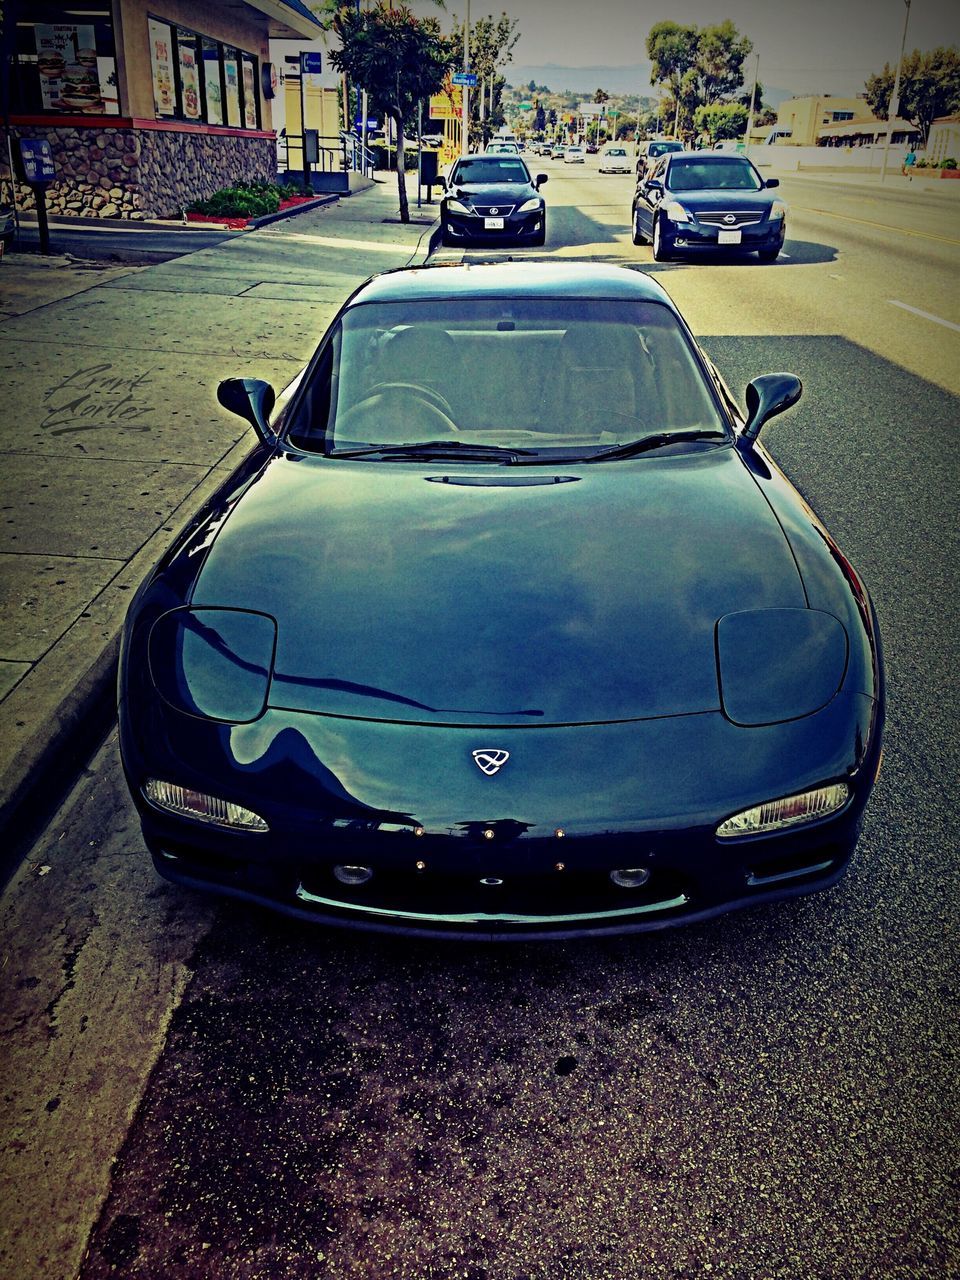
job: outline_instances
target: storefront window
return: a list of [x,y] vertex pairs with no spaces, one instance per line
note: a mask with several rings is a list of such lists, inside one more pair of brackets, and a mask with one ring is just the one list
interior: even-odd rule
[[259,62],[255,56],[222,44],[206,36],[152,17],[149,22],[155,110],[158,117],[175,117],[191,122],[257,129],[260,121],[259,101],[256,89]]
[[16,23],[10,81],[10,105],[13,112],[97,115],[119,114],[114,33],[109,6],[93,4],[80,10],[63,4],[42,1],[21,9]]

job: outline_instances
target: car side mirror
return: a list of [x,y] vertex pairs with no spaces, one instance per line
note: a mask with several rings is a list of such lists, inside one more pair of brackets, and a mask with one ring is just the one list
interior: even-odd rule
[[644,184],[643,189],[647,197],[651,199],[661,199],[663,195],[663,187],[661,182],[657,180],[650,180]]
[[548,182],[548,174],[542,173],[537,175],[535,184],[538,188],[544,183]]
[[747,420],[740,434],[740,439],[748,444],[756,440],[762,427],[768,420],[789,408],[798,401],[802,393],[801,379],[790,373],[782,372],[761,376],[751,381],[746,389]]
[[780,183],[779,178],[769,178],[765,180],[764,186],[767,188],[775,188],[779,187]]
[[272,444],[276,443],[276,435],[269,427],[269,417],[276,399],[273,387],[264,380],[248,378],[232,378],[221,381],[216,392],[220,404],[229,411],[236,414],[252,425],[263,443]]

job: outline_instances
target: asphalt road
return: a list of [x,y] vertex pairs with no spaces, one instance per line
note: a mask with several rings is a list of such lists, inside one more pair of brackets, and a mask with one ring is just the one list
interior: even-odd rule
[[[783,185],[791,210],[786,257],[772,267],[738,262],[661,266],[628,240],[630,180],[550,163],[548,245],[535,256],[608,258],[655,269],[737,394],[754,374],[784,368],[800,373],[807,389],[798,409],[765,429],[764,440],[866,578],[879,610],[888,664],[889,712],[884,766],[849,876],[831,892],[669,933],[600,942],[491,947],[431,944],[314,931],[232,904],[211,903],[157,881],[142,850],[111,735],[28,856],[34,875],[55,863],[48,902],[32,925],[71,940],[38,1076],[36,1124],[50,1125],[51,1149],[70,1152],[37,1174],[76,1209],[37,1227],[37,1245],[21,1277],[70,1275],[92,1226],[80,1277],[327,1277],[352,1280],[651,1280],[721,1276],[747,1280],[935,1280],[960,1275],[957,1025],[957,543],[958,201],[934,196],[913,200],[797,179]],[[84,1101],[69,1094],[80,1061],[94,1059],[111,1088]]]

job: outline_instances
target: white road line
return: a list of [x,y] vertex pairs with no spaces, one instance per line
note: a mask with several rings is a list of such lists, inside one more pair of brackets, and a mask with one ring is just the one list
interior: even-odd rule
[[958,332],[960,332],[960,325],[896,300],[891,299],[887,301],[892,305],[899,307],[920,317],[931,321]]

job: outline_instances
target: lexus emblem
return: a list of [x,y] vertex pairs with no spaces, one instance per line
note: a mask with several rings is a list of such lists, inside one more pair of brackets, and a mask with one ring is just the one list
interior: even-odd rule
[[729,213],[724,216],[723,221],[728,224],[733,224],[736,220],[735,214]]
[[499,211],[500,210],[496,207],[492,207],[490,210],[490,214],[493,215],[498,215]]
[[472,752],[472,757],[478,768],[487,776],[492,776],[498,773],[509,758],[510,754],[508,751],[499,749],[477,749]]

